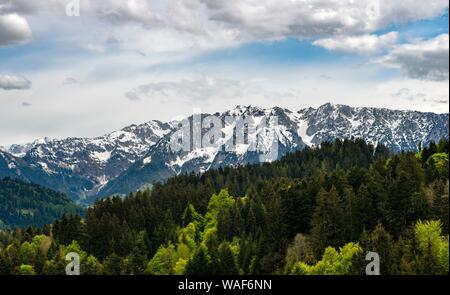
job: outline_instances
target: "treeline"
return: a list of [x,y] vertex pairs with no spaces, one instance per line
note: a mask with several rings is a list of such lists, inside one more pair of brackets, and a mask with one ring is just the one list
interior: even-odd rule
[[202,175],[183,175],[154,186],[152,191],[141,191],[124,198],[115,197],[99,201],[87,211],[85,218],[72,215],[64,217],[43,229],[32,228],[0,232],[0,273],[37,274],[64,274],[66,253],[75,251],[81,255],[81,270],[83,274],[365,274],[365,254],[370,251],[381,254],[381,274],[448,274],[448,185],[448,141],[443,140],[416,153],[391,154],[382,145],[375,148],[361,140],[338,140],[333,143],[323,143],[319,149],[307,149],[287,156],[278,162],[255,166],[228,168],[210,171]]
[[81,214],[84,210],[72,202],[66,195],[38,185],[14,179],[6,178],[0,181],[0,229],[20,227],[25,227],[32,225],[40,227],[46,224],[50,224],[56,219],[60,218],[64,214]]

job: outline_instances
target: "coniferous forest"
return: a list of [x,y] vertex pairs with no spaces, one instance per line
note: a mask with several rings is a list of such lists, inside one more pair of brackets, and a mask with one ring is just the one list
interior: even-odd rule
[[2,180],[0,178],[0,230],[4,228],[24,227],[31,225],[42,226],[51,223],[56,219],[60,217],[64,214],[82,214],[83,209],[72,202],[66,195],[44,187],[34,184],[15,179],[6,178]]
[[449,179],[448,164],[449,142],[445,140],[430,145],[416,153],[391,154],[383,145],[375,147],[358,139],[322,143],[320,147],[289,154],[279,161],[268,164],[212,170],[200,175],[182,175],[154,185],[152,189],[133,193],[126,197],[115,197],[99,200],[83,214],[66,214],[49,225],[0,230],[0,274],[65,274],[65,255],[70,252],[79,253],[81,258],[81,273],[87,275],[107,274],[112,275],[216,274],[292,274],[296,275],[347,274],[365,274],[367,252],[377,252],[380,257],[380,274],[449,274],[448,244],[449,222]]

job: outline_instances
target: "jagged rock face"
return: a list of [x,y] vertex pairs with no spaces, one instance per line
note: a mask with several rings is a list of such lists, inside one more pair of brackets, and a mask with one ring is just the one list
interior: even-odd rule
[[[227,112],[215,114],[219,119],[221,135],[220,140],[213,140],[217,144],[212,146],[197,144],[192,139],[187,150],[175,149],[171,139],[182,130],[181,122],[164,123],[153,121],[138,126],[134,125],[98,138],[91,139],[73,138],[37,141],[28,145],[14,145],[0,153],[0,177],[10,176],[32,181],[67,193],[74,199],[82,203],[91,203],[95,198],[119,193],[124,194],[179,174],[192,172],[199,173],[220,167],[253,164],[277,159],[289,152],[303,149],[306,145],[315,146],[324,141],[331,141],[337,138],[362,138],[375,145],[381,143],[395,152],[417,150],[419,144],[426,145],[431,141],[438,141],[442,138],[448,138],[449,122],[448,114],[439,114],[371,108],[355,108],[343,105],[326,104],[316,109],[310,108],[295,112],[277,107],[270,109],[240,106]],[[191,127],[191,131],[202,122],[204,126],[199,129],[200,138],[206,137],[211,130],[204,122],[208,115],[191,116],[185,120]],[[241,118],[248,117],[243,134],[243,142],[237,139],[235,122],[227,122],[227,118]]]
[[[19,159],[35,170],[40,170],[43,177],[36,183],[50,182],[46,179],[59,179],[60,184],[52,184],[52,189],[56,186],[76,200],[82,200],[96,195],[99,190],[109,181],[113,179],[130,167],[133,163],[147,153],[149,148],[157,142],[172,129],[171,125],[156,121],[152,121],[144,124],[129,126],[119,131],[113,132],[104,136],[92,139],[84,138],[69,138],[61,140],[53,140],[37,141],[31,144],[24,145],[22,149],[17,145],[11,146],[8,151],[15,155],[16,163]],[[10,176],[11,172],[2,174],[0,169],[0,175],[4,174]],[[16,174],[21,174],[19,169]],[[22,154],[26,148],[26,154]]]
[[[32,142],[33,143],[21,144],[14,144],[12,145],[7,149],[8,152],[17,157],[24,157],[27,153],[29,151],[38,145],[42,144],[46,144],[50,142],[52,140],[48,138],[42,138],[44,139],[39,139]],[[4,147],[3,150],[6,150]],[[2,149],[1,146],[0,149]]]
[[444,114],[440,115],[432,113],[426,113],[407,111],[398,111],[386,109],[370,108],[354,108],[343,105],[337,105],[327,104],[315,109],[306,109],[298,112],[298,117],[301,127],[300,133],[303,139],[310,145],[317,145],[323,141],[332,140],[336,138],[362,138],[371,143],[376,144],[380,143],[386,146],[393,152],[408,151],[412,151],[417,150],[419,144],[427,145],[432,141],[436,142],[443,138],[448,138],[449,120],[448,114]]
[[299,111],[297,115],[298,123],[301,127],[299,132],[304,141],[309,145],[319,145],[322,141],[333,140],[336,138],[362,138],[375,145],[379,143],[384,145],[394,152],[417,150],[419,144],[427,145],[432,141],[438,142],[442,138],[448,138],[448,114],[443,114],[425,113],[409,111],[399,111],[386,109],[372,108],[354,108],[343,105],[338,105],[326,104],[316,109],[310,108]]
[[[99,192],[99,196],[106,196],[116,193],[124,193],[135,190],[154,182],[163,180],[182,173],[201,173],[211,169],[216,169],[220,167],[253,164],[278,159],[289,152],[302,149],[305,145],[297,133],[297,125],[289,117],[290,111],[277,108],[266,110],[254,107],[239,107],[234,110],[214,115],[220,119],[220,127],[222,135],[215,146],[208,146],[194,147],[193,142],[188,150],[173,150],[171,140],[181,128],[176,128],[156,145],[152,147],[145,157],[134,164],[124,173],[109,183]],[[243,135],[242,140],[236,139],[238,127],[236,121],[227,122],[227,118],[247,118],[247,127],[241,131]],[[202,128],[201,133],[203,138],[212,128]],[[189,126],[194,126],[196,121],[192,115],[189,119]],[[201,115],[200,122],[207,126],[204,121],[209,115]],[[277,147],[277,153],[272,155],[274,143]]]

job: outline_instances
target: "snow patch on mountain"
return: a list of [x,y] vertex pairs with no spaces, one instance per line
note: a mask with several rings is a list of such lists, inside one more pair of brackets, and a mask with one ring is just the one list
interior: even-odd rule
[[[171,146],[170,137],[180,130],[180,120],[167,123],[152,121],[138,125],[132,125],[96,138],[41,139],[29,144],[4,147],[0,152],[0,177],[17,176],[65,192],[74,199],[83,202],[91,202],[98,196],[106,196],[118,193],[127,193],[182,173],[202,173],[208,170],[222,167],[261,163],[278,159],[287,153],[302,149],[306,146],[317,146],[326,141],[349,138],[362,138],[375,145],[382,144],[395,152],[417,150],[419,145],[427,146],[431,141],[438,141],[442,138],[448,138],[449,130],[448,114],[423,113],[414,111],[401,111],[377,108],[355,107],[329,103],[316,108],[306,108],[295,112],[278,107],[264,109],[253,106],[240,106],[222,113],[217,114],[223,124],[221,128],[223,136],[215,146],[200,146],[188,151],[174,150]],[[246,119],[245,142],[238,142],[235,133],[237,122],[232,120],[241,117]],[[202,136],[210,130],[202,128]],[[198,114],[204,119],[208,114]]]
[[143,159],[143,164],[146,165],[144,164],[149,164],[152,160],[152,159],[151,155],[150,157],[147,157]]
[[95,151],[91,153],[91,157],[95,160],[99,161],[100,162],[106,163],[111,157],[111,151],[108,151],[100,152]]
[[146,154],[151,147],[172,130],[171,125],[156,121],[152,121],[139,125],[132,125],[97,138],[71,138],[51,140],[47,138],[35,141],[29,144],[21,145],[13,145],[7,149],[8,153],[22,159],[32,167],[41,169],[45,174],[54,175],[67,180],[67,182],[74,181],[83,183],[80,188],[67,185],[67,192],[74,198],[84,198],[96,194],[107,182],[116,177],[136,161]]
[[14,144],[7,147],[0,148],[0,150],[7,152],[16,157],[24,157],[27,153],[27,152],[41,144],[46,144],[52,141],[52,139],[46,137],[44,138],[38,139],[30,143],[22,144]]

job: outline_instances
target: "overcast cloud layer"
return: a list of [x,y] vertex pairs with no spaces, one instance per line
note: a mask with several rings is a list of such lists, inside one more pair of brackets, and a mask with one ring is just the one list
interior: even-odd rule
[[330,101],[361,106],[373,106],[441,112],[447,112],[449,75],[448,0],[423,1],[407,0],[398,1],[380,0],[251,0],[229,1],[207,0],[80,0],[80,17],[66,16],[67,0],[0,0],[0,115],[4,123],[0,129],[0,145],[29,141],[39,137],[94,136],[131,124],[153,119],[168,120],[197,108],[212,112],[228,109],[237,104],[252,104],[268,107],[278,105],[296,110]]

